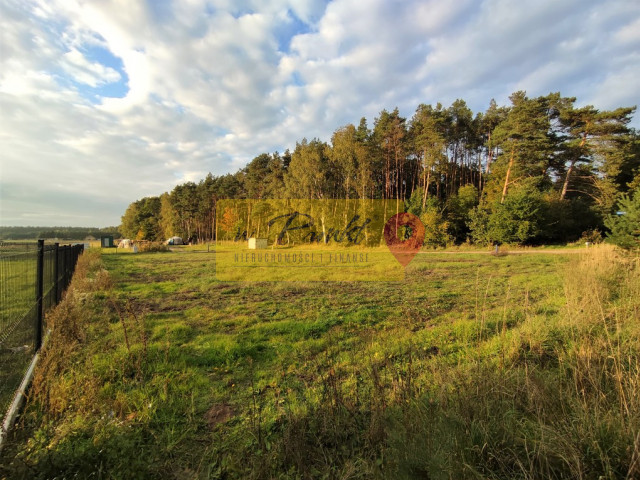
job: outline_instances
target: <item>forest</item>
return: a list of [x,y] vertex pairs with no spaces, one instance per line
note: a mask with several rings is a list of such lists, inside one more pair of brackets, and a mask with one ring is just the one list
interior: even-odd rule
[[90,227],[53,227],[31,226],[0,226],[0,240],[34,240],[39,238],[50,239],[56,238],[62,240],[83,240],[89,237],[93,237],[98,239],[103,235],[113,235],[116,237],[120,236],[117,227],[106,227],[102,228]]
[[174,235],[206,241],[215,238],[216,202],[224,198],[268,199],[273,198],[353,198],[403,199],[407,210],[419,216],[426,228],[425,245],[436,247],[462,243],[551,244],[566,243],[581,239],[597,241],[607,229],[605,225],[620,199],[640,188],[640,135],[629,125],[636,107],[623,107],[604,111],[591,106],[577,107],[575,97],[564,97],[558,92],[530,99],[523,90],[510,95],[510,105],[500,106],[492,99],[486,112],[473,113],[464,100],[456,100],[449,106],[420,104],[410,119],[402,117],[397,108],[392,111],[382,110],[371,127],[363,116],[358,125],[350,124],[337,128],[328,143],[317,138],[299,140],[293,151],[261,153],[237,173],[215,176],[210,174],[199,182],[186,182],[159,196],[142,198],[130,204],[123,216],[120,231],[126,237],[142,240],[160,240]]

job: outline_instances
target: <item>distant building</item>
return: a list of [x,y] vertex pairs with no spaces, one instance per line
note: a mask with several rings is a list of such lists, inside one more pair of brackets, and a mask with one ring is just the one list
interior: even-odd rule
[[266,249],[268,245],[268,242],[266,238],[258,238],[252,237],[248,239],[248,248],[251,249]]
[[106,236],[101,236],[101,240],[100,238],[102,248],[113,248],[114,246],[114,239],[113,235],[108,235]]

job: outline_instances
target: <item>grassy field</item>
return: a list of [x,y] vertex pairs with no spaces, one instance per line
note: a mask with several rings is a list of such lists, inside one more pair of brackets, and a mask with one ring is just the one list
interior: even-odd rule
[[541,253],[496,256],[467,253],[418,255],[408,268],[404,282],[302,282],[222,283],[213,277],[215,253],[189,252],[104,255],[95,252],[83,255],[70,293],[49,320],[54,331],[37,372],[28,406],[0,459],[0,475],[4,478],[422,478],[426,479],[497,478],[640,478],[640,270],[638,263],[604,246],[578,255]]
[[[8,409],[34,354],[36,338],[37,306],[37,294],[36,290],[37,280],[38,252],[36,242],[0,242],[0,408],[2,418]],[[43,254],[43,310],[45,314],[56,302],[55,251],[47,245]],[[61,289],[66,277],[62,269],[58,274]],[[59,262],[59,268],[63,269],[64,257]]]
[[35,246],[26,244],[0,248],[0,409],[2,418],[10,404],[34,353],[34,346],[35,334],[34,324],[36,317],[35,305],[36,301],[36,270],[37,262]]

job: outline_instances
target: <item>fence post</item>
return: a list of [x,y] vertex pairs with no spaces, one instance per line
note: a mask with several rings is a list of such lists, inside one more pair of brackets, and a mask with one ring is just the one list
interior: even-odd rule
[[37,290],[36,295],[37,295],[36,310],[35,347],[35,351],[39,350],[41,346],[42,340],[43,312],[43,303],[44,257],[44,240],[38,240],[37,263],[37,271],[36,286]]
[[55,298],[54,305],[55,305],[60,301],[59,289],[59,243],[56,242],[54,245],[54,300]]
[[70,272],[71,256],[71,247],[69,244],[67,247],[66,245],[65,256],[65,280],[64,285],[65,291],[69,285],[71,276]]

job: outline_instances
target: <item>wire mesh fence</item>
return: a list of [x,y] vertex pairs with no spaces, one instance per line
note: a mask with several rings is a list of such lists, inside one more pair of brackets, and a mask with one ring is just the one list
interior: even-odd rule
[[26,371],[34,355],[42,343],[43,321],[44,313],[57,304],[70,281],[79,255],[83,250],[83,245],[45,245],[43,241],[24,243],[0,242],[0,414],[4,415],[12,401]]

